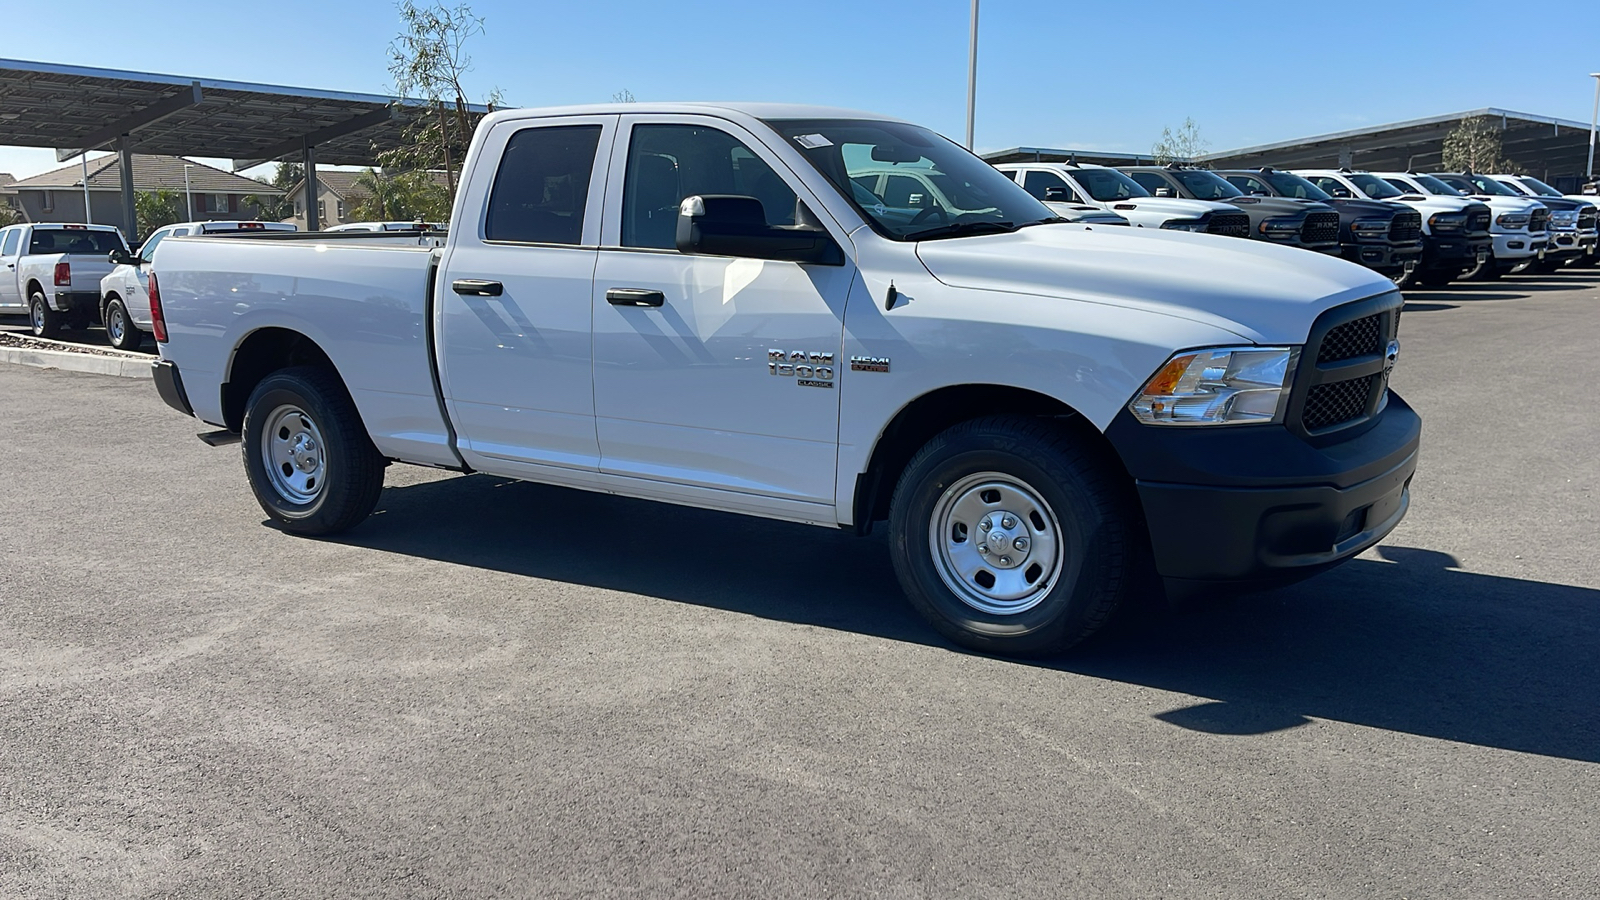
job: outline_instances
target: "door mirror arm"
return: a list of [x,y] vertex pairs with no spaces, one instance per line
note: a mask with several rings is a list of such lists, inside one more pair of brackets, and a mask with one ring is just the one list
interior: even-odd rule
[[764,209],[758,198],[742,195],[706,195],[687,196],[680,205],[675,242],[678,250],[687,254],[729,256],[841,266],[845,261],[843,252],[824,229],[813,225],[775,226],[767,224]]

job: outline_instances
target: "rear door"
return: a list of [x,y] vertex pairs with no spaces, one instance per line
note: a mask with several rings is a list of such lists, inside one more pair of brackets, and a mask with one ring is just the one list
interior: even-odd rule
[[23,307],[25,300],[22,296],[18,278],[18,265],[23,236],[26,226],[15,226],[4,229],[0,234],[0,307]]
[[770,225],[795,224],[798,200],[813,210],[821,208],[791,171],[752,135],[730,122],[709,117],[625,115],[612,158],[604,237],[594,284],[595,399],[603,472],[610,479],[628,479],[627,492],[813,520],[833,521],[839,406],[837,383],[845,304],[855,267],[682,254],[674,247],[678,208],[686,195],[735,193],[760,199]]
[[441,380],[464,460],[476,469],[560,483],[589,484],[597,478],[599,451],[594,418],[591,340],[591,293],[599,240],[605,172],[617,116],[570,116],[500,121],[485,137],[467,183],[435,300]]

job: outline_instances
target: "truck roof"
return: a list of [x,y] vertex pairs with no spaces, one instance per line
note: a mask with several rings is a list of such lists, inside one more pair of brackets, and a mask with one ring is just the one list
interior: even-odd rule
[[35,230],[84,230],[107,231],[115,232],[120,231],[115,226],[95,224],[71,223],[32,223]]
[[492,120],[531,118],[557,116],[630,114],[701,114],[736,113],[759,119],[851,119],[906,122],[899,118],[870,112],[818,105],[750,102],[629,102],[499,110],[487,117]]

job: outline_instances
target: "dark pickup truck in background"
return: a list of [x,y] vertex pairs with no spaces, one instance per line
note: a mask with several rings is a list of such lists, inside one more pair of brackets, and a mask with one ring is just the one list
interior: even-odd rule
[[1340,215],[1331,207],[1321,202],[1273,197],[1249,196],[1211,170],[1197,167],[1174,164],[1164,167],[1131,167],[1119,169],[1156,196],[1172,196],[1186,199],[1223,202],[1236,206],[1250,217],[1250,236],[1255,239],[1336,255],[1340,254]]

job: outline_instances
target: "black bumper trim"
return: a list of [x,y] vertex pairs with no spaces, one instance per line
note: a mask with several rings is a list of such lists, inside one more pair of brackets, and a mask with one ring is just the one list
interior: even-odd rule
[[152,363],[152,375],[158,394],[167,405],[184,414],[192,417],[194,413],[186,395],[178,369],[175,364],[167,360],[158,360]]

